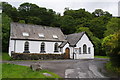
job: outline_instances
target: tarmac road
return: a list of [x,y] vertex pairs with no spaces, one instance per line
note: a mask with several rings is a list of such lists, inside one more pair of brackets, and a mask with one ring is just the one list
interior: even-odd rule
[[45,69],[46,69],[59,75],[64,78],[102,78],[115,77],[110,75],[109,74],[105,69],[105,63],[106,63],[110,60],[108,59],[96,58],[91,60],[89,59],[73,60],[52,60],[48,61],[48,60],[43,61],[45,60],[41,61],[2,61],[2,63],[10,63],[19,65],[28,66],[29,66],[34,63],[38,63],[41,64],[42,68]]

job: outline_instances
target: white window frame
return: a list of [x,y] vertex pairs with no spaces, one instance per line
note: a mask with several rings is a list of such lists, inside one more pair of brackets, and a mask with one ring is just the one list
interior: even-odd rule
[[40,33],[38,34],[40,38],[44,38],[45,37],[43,33]]
[[58,36],[57,35],[53,35],[53,38],[58,39]]
[[29,36],[29,33],[25,32],[23,32],[22,35],[25,36]]

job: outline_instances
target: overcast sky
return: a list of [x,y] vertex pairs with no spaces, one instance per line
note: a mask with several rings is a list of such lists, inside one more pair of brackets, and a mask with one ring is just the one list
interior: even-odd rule
[[19,5],[25,2],[33,3],[36,4],[41,7],[46,7],[48,9],[53,9],[53,10],[62,14],[63,14],[65,8],[68,7],[70,8],[68,9],[72,9],[74,10],[82,8],[85,8],[85,10],[91,12],[95,11],[95,9],[102,9],[102,10],[110,12],[112,14],[114,15],[112,16],[118,16],[118,3],[120,0],[3,0],[1,1],[5,1],[14,6],[17,8],[19,7]]

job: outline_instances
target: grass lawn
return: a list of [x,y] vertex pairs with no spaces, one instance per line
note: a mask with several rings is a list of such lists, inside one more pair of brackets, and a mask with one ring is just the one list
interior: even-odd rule
[[8,54],[8,53],[3,52],[2,55],[2,60],[10,60],[11,59],[9,55]]
[[109,57],[107,56],[95,56],[95,58],[105,58],[109,59]]
[[[3,63],[3,64],[0,64],[1,65],[2,65],[2,78],[59,78],[61,77],[56,74],[48,71],[48,70],[34,71],[29,68],[30,67],[23,66],[12,64]],[[46,76],[42,74],[44,73],[48,73],[52,75],[53,76]]]

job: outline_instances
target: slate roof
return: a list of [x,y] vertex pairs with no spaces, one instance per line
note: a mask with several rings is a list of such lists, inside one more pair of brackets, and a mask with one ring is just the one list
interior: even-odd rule
[[[64,35],[61,30],[62,29],[58,28],[43,26],[39,25],[25,24],[12,22],[11,25],[11,34],[10,38],[13,39],[23,39],[38,40],[43,40],[58,41],[66,41]],[[23,33],[24,32],[30,33],[29,34],[29,36],[27,37],[22,35]],[[38,33],[39,34],[40,33],[44,34],[45,37],[39,37]],[[53,38],[53,35],[57,35],[59,37],[57,39]]]
[[76,33],[67,35],[67,38],[66,39],[70,45],[71,46],[75,46],[79,40],[80,40],[84,33],[85,35],[85,32],[84,32],[79,32],[81,33]]
[[62,44],[61,43],[59,47],[61,48],[65,46],[68,42],[66,41],[65,40]]

